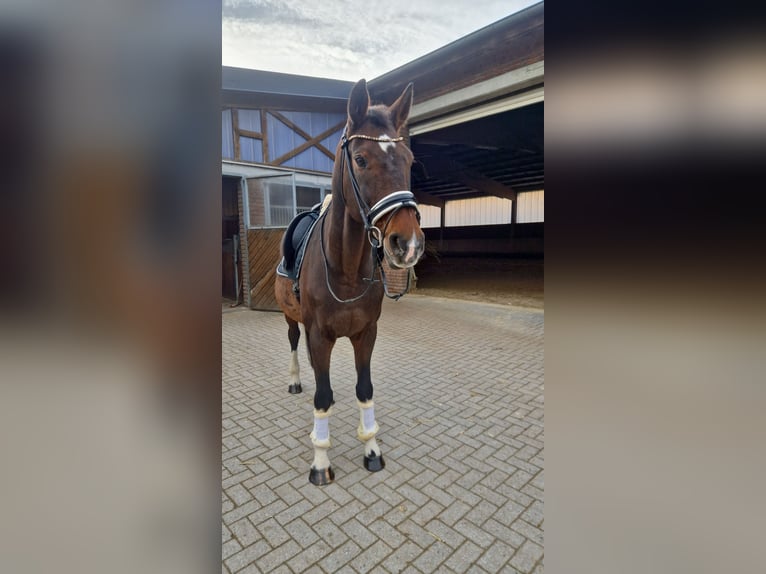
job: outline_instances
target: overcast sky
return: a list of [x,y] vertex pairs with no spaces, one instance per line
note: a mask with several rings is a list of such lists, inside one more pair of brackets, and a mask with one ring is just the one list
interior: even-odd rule
[[354,81],[363,78],[370,80],[541,0],[388,0],[384,1],[320,0],[223,0],[222,21],[222,65]]

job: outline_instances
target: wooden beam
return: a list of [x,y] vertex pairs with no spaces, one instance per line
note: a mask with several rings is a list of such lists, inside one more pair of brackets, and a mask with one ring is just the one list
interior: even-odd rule
[[239,131],[239,135],[242,136],[250,138],[262,140],[263,139],[263,135],[262,133],[240,128]]
[[[345,121],[341,122],[335,126],[327,130],[318,136],[312,136],[306,132],[296,124],[280,113],[275,110],[268,110],[269,113],[296,133],[308,141],[312,141],[314,146],[334,161],[335,155],[318,141],[341,129],[345,125]],[[275,160],[272,164],[277,165],[290,157],[279,161]]]
[[[344,122],[329,128],[323,132],[315,136],[311,136],[302,144],[296,148],[274,160],[273,159],[272,165],[279,165],[299,154],[311,147],[316,147],[321,151],[327,155],[333,160],[335,159],[335,155],[330,153],[326,148],[318,143],[323,139],[336,132],[346,123]],[[303,134],[298,134],[304,137]]]
[[517,223],[517,213],[518,201],[514,200],[511,207],[511,214],[510,237],[514,237]]
[[427,158],[421,157],[419,161],[425,166],[428,177],[456,181],[474,190],[490,195],[511,200],[516,200],[516,192],[508,186],[474,171],[455,160],[439,156],[432,156]]
[[263,163],[268,163],[268,157],[269,147],[268,143],[267,122],[267,117],[265,108],[260,110],[261,128],[261,132],[263,136],[262,141],[262,159]]
[[446,225],[446,201],[445,201],[440,213],[440,221],[439,244],[439,250],[443,252],[444,246],[444,232]]
[[516,199],[516,192],[510,187],[476,172],[465,169],[456,173],[453,177],[465,185],[476,190],[490,195],[515,201]]
[[238,116],[238,111],[236,108],[232,108],[231,112],[232,122],[233,143],[234,155],[234,159],[238,161],[241,160],[240,145],[239,127]]
[[418,203],[444,208],[444,200],[438,197],[426,192],[421,191],[413,190],[415,196]]

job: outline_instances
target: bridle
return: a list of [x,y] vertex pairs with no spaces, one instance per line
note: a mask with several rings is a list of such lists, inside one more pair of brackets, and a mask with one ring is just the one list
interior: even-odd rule
[[[326,284],[330,293],[338,303],[349,303],[359,300],[368,292],[373,283],[379,281],[374,278],[375,269],[378,267],[386,296],[396,301],[409,291],[411,273],[408,271],[406,288],[403,292],[396,294],[389,293],[385,274],[382,264],[384,254],[383,243],[386,229],[396,213],[403,207],[412,207],[415,211],[418,223],[422,219],[413,193],[408,190],[395,191],[387,195],[370,207],[366,203],[361,194],[360,188],[352,167],[352,161],[349,143],[355,139],[361,139],[379,142],[397,143],[403,141],[404,137],[391,138],[387,136],[379,137],[358,134],[347,136],[347,127],[341,138],[341,164],[345,163],[347,167],[359,213],[371,246],[372,262],[371,276],[363,280],[369,284],[360,295],[347,299],[342,299],[337,296],[330,285],[328,264],[325,251],[323,234],[324,228],[324,216],[320,228],[320,242],[325,268]],[[388,217],[382,231],[376,226],[377,222],[388,213]],[[341,201],[346,202],[343,191],[343,165],[341,165]]]

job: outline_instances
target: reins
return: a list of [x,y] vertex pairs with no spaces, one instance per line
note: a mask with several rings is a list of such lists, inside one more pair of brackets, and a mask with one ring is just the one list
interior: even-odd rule
[[[371,251],[372,261],[370,277],[362,279],[369,284],[360,295],[347,299],[342,299],[337,296],[330,284],[328,263],[324,243],[324,219],[326,212],[321,217],[323,218],[320,227],[320,243],[325,271],[326,285],[330,293],[338,303],[351,303],[360,299],[366,295],[373,283],[382,281],[385,296],[397,300],[409,291],[411,275],[408,269],[407,284],[403,292],[394,295],[389,292],[381,254],[383,250],[383,241],[387,227],[399,209],[406,206],[414,208],[419,223],[421,218],[415,198],[411,191],[407,190],[396,191],[384,197],[371,208],[367,204],[362,197],[358,182],[352,169],[349,143],[354,139],[363,139],[372,141],[396,143],[405,140],[401,136],[396,138],[367,136],[362,134],[357,134],[347,137],[345,130],[341,139],[341,162],[347,164],[348,171],[358,209],[368,240],[372,247]],[[375,225],[379,219],[389,213],[382,231]],[[343,189],[343,166],[341,166],[341,200],[346,204]],[[380,281],[374,278],[376,267],[381,275]]]

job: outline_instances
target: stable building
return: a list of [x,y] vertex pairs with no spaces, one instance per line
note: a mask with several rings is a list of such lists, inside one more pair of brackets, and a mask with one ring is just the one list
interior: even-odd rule
[[222,72],[222,203],[223,207],[222,238],[223,248],[222,293],[224,298],[238,300],[255,309],[276,309],[273,287],[276,266],[279,260],[281,238],[285,228],[297,213],[308,210],[331,192],[331,175],[334,159],[334,151],[346,122],[346,102],[353,83],[342,81],[225,67]]
[[[421,206],[428,251],[445,255],[542,256],[544,216],[544,3],[538,3],[368,82],[373,102],[392,103],[410,81],[414,83],[414,103],[408,124],[410,146],[415,158],[412,174],[412,190]],[[237,299],[253,309],[277,309],[272,287],[282,233],[293,216],[321,201],[330,191],[334,152],[346,120],[346,104],[353,82],[223,67],[222,88],[223,297]]]

